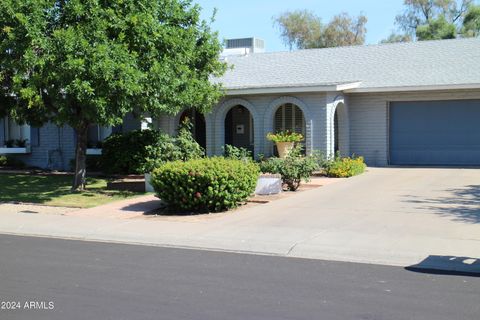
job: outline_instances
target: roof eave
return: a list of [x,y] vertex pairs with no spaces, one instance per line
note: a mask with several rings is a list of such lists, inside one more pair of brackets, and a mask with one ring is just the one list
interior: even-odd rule
[[480,89],[480,83],[475,83],[471,84],[457,84],[435,85],[406,86],[379,87],[363,87],[352,88],[344,90],[344,92],[349,93],[357,93],[394,92],[417,91],[427,91],[450,90],[473,89]]
[[360,86],[361,82],[352,82],[348,83],[336,84],[328,85],[324,85],[308,86],[304,85],[296,86],[287,86],[271,87],[234,88],[228,89],[227,87],[226,94],[227,96],[240,95],[255,95],[259,94],[298,93],[321,92],[334,92],[347,90],[356,88]]

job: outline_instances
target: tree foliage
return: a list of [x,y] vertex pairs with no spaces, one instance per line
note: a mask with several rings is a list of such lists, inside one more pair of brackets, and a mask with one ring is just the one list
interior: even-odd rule
[[468,37],[479,37],[480,35],[480,5],[471,5],[464,18],[462,32],[463,36]]
[[85,154],[87,129],[90,124],[98,124],[104,126],[120,124],[126,113],[132,112],[138,115],[148,113],[153,117],[165,113],[174,114],[186,106],[206,111],[220,98],[221,91],[219,86],[209,82],[209,75],[221,75],[226,68],[218,58],[221,48],[217,35],[210,30],[208,22],[201,20],[199,6],[194,5],[188,0],[0,0],[0,82],[0,103],[4,113],[8,113],[16,120],[37,125],[50,121],[60,125],[71,125],[77,132],[77,163],[74,189],[82,187],[85,181]]
[[294,48],[304,49],[307,48],[313,48],[317,46],[322,32],[322,26],[321,19],[311,11],[305,10],[296,10],[298,11],[286,12],[273,19],[274,23],[279,28],[281,37],[285,44],[289,46],[290,50]]
[[391,43],[408,42],[412,41],[412,38],[407,34],[400,34],[393,32],[387,37],[387,38],[380,41],[380,43],[384,44],[387,43]]
[[475,5],[473,0],[404,0],[404,4],[405,8],[404,12],[396,17],[395,22],[403,34],[394,34],[381,42],[388,42],[403,41],[409,38],[420,40],[451,39],[459,36],[464,37],[470,37],[477,36],[480,29],[479,23],[480,11],[480,7]]
[[307,10],[299,10],[295,11],[287,11],[274,18],[274,24],[279,28],[281,37],[285,44],[291,49],[298,48],[298,49],[321,48],[363,44],[365,41],[367,19],[363,14],[356,17],[351,17],[346,13],[342,13],[333,17],[333,18],[328,24],[324,25],[319,17],[314,12]]
[[321,39],[322,47],[333,47],[364,44],[365,41],[367,17],[363,15],[359,15],[358,17],[352,17],[345,13],[341,13],[341,14],[334,16],[332,20],[326,25]]
[[454,24],[450,23],[446,20],[445,16],[441,16],[436,19],[431,20],[428,24],[421,25],[417,27],[416,32],[416,36],[418,40],[432,40],[451,39],[455,39],[457,30]]

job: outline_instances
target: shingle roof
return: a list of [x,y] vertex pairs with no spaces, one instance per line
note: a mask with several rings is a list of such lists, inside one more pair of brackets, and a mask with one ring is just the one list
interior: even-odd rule
[[233,70],[228,70],[224,76],[215,80],[223,83],[226,89],[242,89],[288,87],[318,86],[347,83],[362,81],[359,88],[377,88],[480,84],[480,39],[465,39],[430,41],[360,46],[302,50],[287,52],[258,53],[245,56],[227,57],[227,63],[234,66]]

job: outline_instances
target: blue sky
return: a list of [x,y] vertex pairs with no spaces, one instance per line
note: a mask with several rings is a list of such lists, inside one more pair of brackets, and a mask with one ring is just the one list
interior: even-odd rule
[[388,36],[395,27],[394,22],[395,16],[403,11],[403,0],[276,0],[193,0],[203,8],[203,15],[205,19],[210,17],[214,8],[218,9],[216,20],[211,27],[219,32],[221,38],[234,38],[254,36],[265,39],[266,51],[281,51],[288,50],[281,41],[278,30],[273,26],[272,17],[288,10],[305,9],[313,10],[326,23],[335,15],[342,12],[346,12],[352,15],[364,14],[368,17],[366,42],[369,44],[376,43]]

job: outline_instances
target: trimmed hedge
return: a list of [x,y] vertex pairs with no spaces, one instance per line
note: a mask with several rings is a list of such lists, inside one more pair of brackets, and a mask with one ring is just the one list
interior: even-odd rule
[[243,202],[254,192],[259,174],[258,165],[253,162],[214,157],[210,158],[192,160],[184,162],[180,161],[169,162],[159,167],[152,172],[151,183],[158,197],[167,203],[170,209],[182,212],[217,212],[234,208]]
[[366,165],[363,157],[354,157],[350,158],[346,157],[344,158],[337,158],[327,164],[324,169],[327,176],[332,177],[351,177],[362,173],[366,170]]

